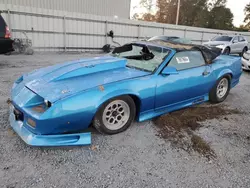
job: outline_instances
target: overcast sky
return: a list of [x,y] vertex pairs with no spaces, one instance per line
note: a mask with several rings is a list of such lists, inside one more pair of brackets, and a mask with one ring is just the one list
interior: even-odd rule
[[[234,15],[234,25],[237,26],[238,26],[243,23],[244,17],[244,8],[246,4],[250,3],[250,0],[227,0],[227,7],[230,8]],[[139,8],[134,8],[134,7],[139,5],[140,0],[131,0],[131,15],[133,15],[135,13],[142,12],[143,10]]]
[[237,26],[238,26],[243,23],[245,15],[244,17],[244,9],[246,5],[246,4],[250,3],[250,0],[228,0],[227,7],[231,9],[231,10],[234,15],[234,25]]

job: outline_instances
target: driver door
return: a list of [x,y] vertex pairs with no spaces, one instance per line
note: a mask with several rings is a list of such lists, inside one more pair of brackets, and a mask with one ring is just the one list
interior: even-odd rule
[[207,95],[212,87],[215,81],[215,77],[212,70],[211,66],[206,64],[202,54],[200,51],[185,51],[176,53],[170,61],[167,66],[175,68],[177,71],[176,73],[167,75],[159,74],[158,76],[156,90],[156,98],[155,107],[156,111],[170,111],[185,107],[190,105],[194,103],[198,103],[207,100]]

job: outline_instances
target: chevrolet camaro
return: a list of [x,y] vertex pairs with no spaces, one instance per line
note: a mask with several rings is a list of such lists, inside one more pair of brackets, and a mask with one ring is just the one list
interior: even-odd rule
[[11,92],[11,100],[9,121],[15,132],[29,145],[40,146],[86,145],[91,143],[91,134],[87,128],[92,124],[100,133],[109,134],[114,134],[124,131],[130,126],[134,119],[138,121],[144,121],[179,109],[209,101],[216,103],[224,101],[232,88],[238,84],[242,71],[240,58],[235,56],[220,55],[220,50],[212,49],[202,46],[187,44],[182,44],[160,41],[145,42],[139,41],[115,48],[110,54],[101,57],[87,58],[55,65],[37,70],[23,75],[14,82]]

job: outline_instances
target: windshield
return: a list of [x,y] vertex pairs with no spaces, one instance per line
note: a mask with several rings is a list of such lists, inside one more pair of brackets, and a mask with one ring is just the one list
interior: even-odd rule
[[213,37],[212,41],[223,41],[230,42],[232,39],[232,37],[226,36],[218,36],[214,38]]
[[172,41],[179,38],[180,37],[163,36],[156,36],[151,38],[147,41],[161,40],[165,40],[163,41],[167,40]]
[[119,48],[119,50],[115,50],[110,54],[113,56],[127,59],[127,67],[133,68],[146,71],[153,72],[158,68],[160,64],[164,61],[165,57],[169,55],[170,51],[170,50],[160,47],[147,45],[135,44],[125,45]]
[[183,38],[179,38],[177,39],[173,39],[172,41],[177,43],[186,44],[192,44],[192,41],[189,39]]

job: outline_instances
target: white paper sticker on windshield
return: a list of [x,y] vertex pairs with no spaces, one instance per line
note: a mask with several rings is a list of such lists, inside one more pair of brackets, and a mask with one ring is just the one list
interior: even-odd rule
[[190,61],[188,57],[176,57],[177,63],[180,64],[186,63],[190,63]]

